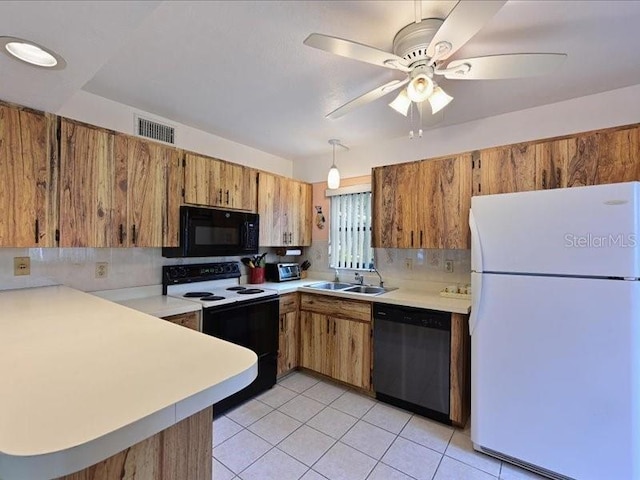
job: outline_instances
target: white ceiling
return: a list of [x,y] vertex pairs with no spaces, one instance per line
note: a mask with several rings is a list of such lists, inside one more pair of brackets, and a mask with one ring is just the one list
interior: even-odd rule
[[[30,39],[59,52],[67,61],[67,69],[59,71],[36,69],[0,55],[0,99],[54,112],[81,89],[294,161],[329,151],[327,140],[335,136],[351,147],[407,135],[412,123],[386,106],[394,94],[360,108],[337,120],[327,120],[324,115],[355,97],[394,78],[404,78],[400,73],[340,57],[302,45],[308,33],[316,32],[341,37],[390,51],[395,33],[414,20],[414,1],[295,1],[222,1],[200,2],[173,1],[83,2],[0,2],[0,34]],[[545,52],[568,53],[568,57],[558,74],[527,79],[479,81],[439,80],[444,89],[455,97],[433,128],[446,126],[631,85],[639,84],[640,1],[519,1],[511,0],[452,59],[490,54]],[[423,17],[445,17],[457,1],[426,1],[422,2]],[[423,120],[423,128],[429,128],[429,120]]]

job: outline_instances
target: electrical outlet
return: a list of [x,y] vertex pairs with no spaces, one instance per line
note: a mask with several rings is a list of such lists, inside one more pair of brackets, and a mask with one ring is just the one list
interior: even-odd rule
[[452,260],[445,260],[444,264],[445,266],[445,272],[449,273],[453,273],[454,269],[454,261]]
[[95,271],[95,278],[101,279],[103,278],[107,278],[108,276],[108,262],[96,262]]
[[412,270],[413,268],[413,260],[414,259],[406,257],[408,258],[405,258],[405,268],[408,270]]
[[14,257],[14,276],[23,276],[30,275],[30,257]]

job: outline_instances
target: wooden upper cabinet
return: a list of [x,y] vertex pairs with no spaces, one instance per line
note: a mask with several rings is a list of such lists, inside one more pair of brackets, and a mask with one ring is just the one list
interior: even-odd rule
[[577,136],[567,141],[570,145],[566,169],[567,178],[566,183],[568,187],[615,183],[640,180],[640,126],[631,128],[611,129]]
[[56,132],[57,124],[55,116],[0,104],[0,167],[3,173],[0,183],[0,247],[49,247],[56,246],[55,233],[57,226],[58,205],[57,200],[57,176],[58,170]]
[[106,247],[119,246],[118,231],[112,226],[116,180],[116,169],[114,151],[114,132],[79,123],[63,118],[61,124],[60,167],[60,247]]
[[260,172],[258,186],[258,212],[260,216],[260,246],[309,246],[311,242],[312,214],[312,185],[272,174]]
[[464,154],[456,157],[422,161],[376,168],[373,169],[373,246],[391,248],[468,248],[469,241],[468,224],[468,211],[470,207],[471,187],[471,154]]
[[535,157],[537,148],[532,144],[519,144],[510,146],[493,148],[480,151],[479,160],[479,169],[480,173],[479,184],[474,190],[474,195],[483,195],[536,190],[536,162]]
[[118,233],[118,244],[125,246],[150,247],[163,247],[164,233],[169,219],[167,215],[168,200],[167,195],[167,169],[179,161],[179,153],[175,148],[128,135],[118,134],[115,140],[116,164],[116,205],[113,224]]
[[180,207],[184,200],[184,169],[182,164],[183,156],[182,152],[177,151],[175,155],[169,155],[168,162],[166,168],[166,209],[164,217],[164,223],[163,246],[168,247],[175,247],[179,246],[180,229]]
[[256,210],[256,172],[252,169],[239,165],[191,153],[187,153],[185,157],[185,203],[206,206],[252,211]]
[[[179,151],[174,148],[133,136],[125,135],[63,119],[61,125],[60,184],[60,247],[158,247],[177,244],[179,227],[174,223],[169,227],[170,220],[179,222],[178,213],[182,190],[179,168]],[[172,188],[170,196],[167,188]]]

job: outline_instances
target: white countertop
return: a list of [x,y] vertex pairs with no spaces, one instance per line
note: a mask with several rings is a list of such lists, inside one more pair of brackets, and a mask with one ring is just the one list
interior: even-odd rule
[[170,426],[248,385],[257,374],[257,356],[249,350],[67,287],[53,286],[0,292],[0,376],[2,383],[0,398],[0,478],[33,480],[61,476],[94,464]]
[[164,317],[197,311],[200,311],[202,307],[199,303],[168,296],[160,295],[149,297],[118,301],[119,304],[157,317]]
[[298,291],[302,292],[327,295],[358,300],[407,306],[469,315],[471,307],[471,300],[450,298],[440,296],[439,291],[427,288],[419,289],[401,288],[376,296],[355,293],[309,288],[308,285],[318,282],[326,282],[327,280],[307,278],[305,279],[278,283],[274,282],[266,282],[258,286],[278,290],[280,294],[290,293]]

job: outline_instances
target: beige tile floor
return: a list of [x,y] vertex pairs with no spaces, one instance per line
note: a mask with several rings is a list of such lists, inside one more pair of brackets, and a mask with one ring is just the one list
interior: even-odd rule
[[353,391],[296,371],[279,381],[272,389],[228,412],[214,421],[213,478],[218,480],[489,480],[498,478],[505,480],[542,479],[536,475],[474,451],[467,430],[456,429],[390,406]]

